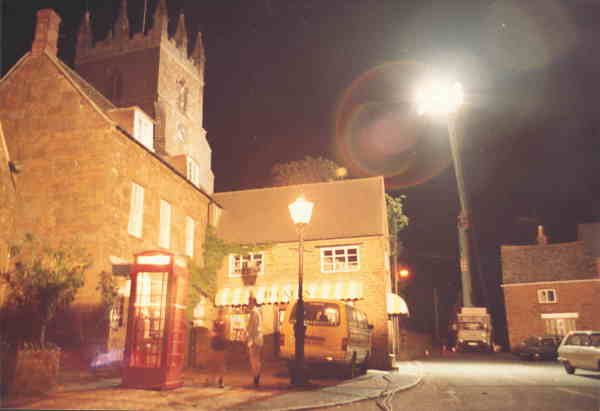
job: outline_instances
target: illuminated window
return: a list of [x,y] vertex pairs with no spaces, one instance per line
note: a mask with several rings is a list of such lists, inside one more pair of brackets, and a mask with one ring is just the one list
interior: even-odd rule
[[232,341],[245,341],[245,332],[249,316],[248,314],[238,313],[234,313],[229,316],[229,323],[230,327],[229,334],[229,339]]
[[229,262],[229,275],[232,277],[236,277],[240,276],[247,270],[255,270],[256,274],[263,274],[264,270],[263,257],[263,253],[251,253],[244,255],[230,255]]
[[170,248],[171,214],[171,205],[167,202],[161,199],[160,204],[160,225],[159,242],[159,246],[165,248]]
[[132,182],[131,201],[130,211],[129,218],[128,231],[130,234],[140,238],[142,237],[143,211],[144,207],[144,188],[137,184]]
[[194,185],[198,187],[200,183],[200,169],[197,163],[192,158],[188,157],[187,158],[187,177]]
[[556,289],[541,289],[537,291],[538,295],[538,302],[541,303],[556,303],[557,301]]
[[135,109],[134,118],[134,137],[141,143],[150,150],[154,151],[154,146],[153,125],[151,121],[143,114],[139,111]]
[[339,272],[356,271],[360,269],[359,250],[358,246],[344,246],[340,247],[321,248],[321,272]]
[[185,254],[190,257],[193,257],[194,253],[194,244],[195,230],[196,224],[195,220],[190,217],[186,217],[186,229]]

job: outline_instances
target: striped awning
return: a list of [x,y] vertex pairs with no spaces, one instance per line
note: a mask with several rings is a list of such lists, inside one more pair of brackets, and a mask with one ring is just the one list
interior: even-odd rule
[[[298,287],[297,283],[290,283],[286,284],[277,284],[262,286],[231,288],[224,288],[219,290],[215,298],[215,306],[229,306],[244,305],[248,303],[248,299],[251,294],[255,296],[259,304],[266,304],[285,303],[296,300],[298,295]],[[344,300],[357,300],[363,298],[363,286],[361,281],[323,281],[304,283],[304,298],[318,298]]]
[[403,298],[396,294],[388,293],[387,296],[387,310],[388,314],[402,314],[409,315],[408,307],[406,303]]

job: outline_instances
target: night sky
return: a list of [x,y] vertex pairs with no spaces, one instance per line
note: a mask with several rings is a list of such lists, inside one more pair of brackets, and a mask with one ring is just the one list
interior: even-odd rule
[[[443,325],[459,289],[456,219],[459,205],[446,128],[441,120],[417,116],[412,101],[417,84],[432,73],[461,81],[468,101],[459,119],[463,163],[480,257],[474,285],[478,301],[491,307],[500,330],[504,312],[501,302],[499,244],[532,244],[538,223],[544,226],[551,243],[576,240],[577,224],[600,219],[600,79],[600,59],[596,44],[600,34],[597,19],[600,3],[594,0],[429,0],[205,0],[166,0],[173,22],[183,8],[190,39],[201,29],[207,55],[204,124],[213,153],[216,192],[266,186],[274,163],[301,159],[307,155],[328,157],[350,170],[349,178],[384,174],[389,194],[406,194],[405,209],[412,223],[400,236],[405,248],[403,257],[414,272],[407,292],[416,328],[433,330],[432,287],[439,289]],[[18,1],[4,0],[2,24],[2,71],[3,75],[32,45],[36,9],[52,7],[63,17],[59,56],[72,65],[75,35],[84,10],[90,8],[95,35],[103,38],[114,19],[120,0],[77,0]],[[135,32],[140,30],[145,0],[129,0],[129,14]],[[149,14],[154,10],[156,0],[148,0]]]

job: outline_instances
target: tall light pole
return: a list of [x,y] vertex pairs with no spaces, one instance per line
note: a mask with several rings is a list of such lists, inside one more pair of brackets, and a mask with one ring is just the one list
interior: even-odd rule
[[464,175],[460,152],[460,141],[457,135],[457,118],[464,101],[464,94],[460,83],[451,83],[435,82],[419,89],[417,93],[417,110],[420,115],[424,114],[441,115],[446,118],[454,168],[456,176],[461,211],[457,219],[460,253],[460,261],[463,307],[473,307],[473,300],[470,257],[470,226],[469,221],[470,209],[464,182]]
[[299,261],[298,284],[298,296],[296,305],[294,333],[295,337],[295,363],[291,378],[292,385],[303,385],[307,383],[308,379],[305,367],[304,354],[305,329],[304,320],[303,278],[303,266],[304,230],[310,221],[314,204],[306,200],[303,196],[299,196],[294,202],[289,205],[289,209],[291,217],[298,230],[299,236],[299,247],[298,251]]

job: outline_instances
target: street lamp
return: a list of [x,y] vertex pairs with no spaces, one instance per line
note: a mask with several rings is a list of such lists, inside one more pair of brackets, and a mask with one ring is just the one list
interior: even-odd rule
[[440,115],[446,118],[453,161],[456,176],[461,210],[458,219],[458,224],[460,255],[460,262],[463,302],[463,307],[473,307],[473,301],[471,279],[469,231],[469,218],[470,210],[464,184],[464,176],[460,153],[459,139],[457,138],[456,121],[460,108],[464,103],[464,94],[461,86],[458,82],[446,83],[439,81],[430,83],[419,89],[416,96],[417,110],[419,115],[427,114]]
[[314,204],[306,200],[303,196],[299,196],[294,202],[289,205],[289,209],[291,217],[298,230],[299,236],[299,247],[298,251],[299,259],[298,288],[298,297],[296,306],[294,331],[295,339],[295,365],[291,377],[291,383],[295,385],[305,385],[308,381],[305,369],[304,358],[304,346],[305,336],[304,313],[303,284],[303,239],[304,229],[310,221]]

